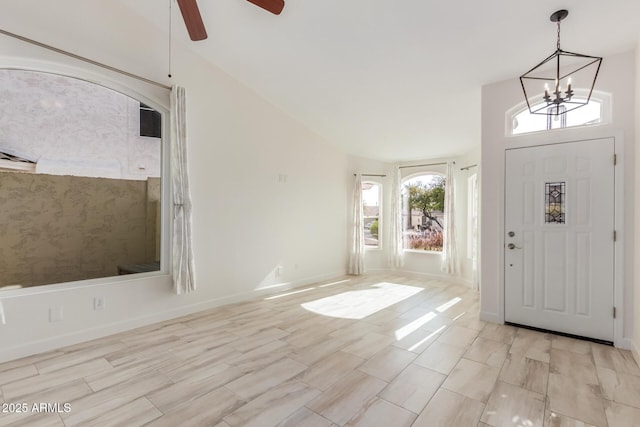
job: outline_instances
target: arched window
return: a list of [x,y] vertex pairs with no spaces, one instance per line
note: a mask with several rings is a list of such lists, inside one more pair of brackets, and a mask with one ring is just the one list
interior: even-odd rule
[[[531,114],[525,103],[520,104],[507,112],[507,135],[519,135],[528,133],[573,127],[599,125],[607,122],[610,110],[610,94],[600,93],[594,94],[587,105],[580,107],[558,116],[549,116],[542,114]],[[576,90],[576,100],[586,100],[588,94],[583,90]],[[543,102],[532,106],[534,111],[540,109],[544,110],[544,103]]]
[[442,251],[444,230],[444,212],[445,176],[435,173],[422,173],[405,178],[402,182],[403,207],[402,212],[403,236],[403,246],[405,250],[430,251]]
[[381,184],[375,182],[365,181],[362,185],[363,217],[363,222],[365,243],[365,247],[374,248],[380,248],[381,220]]
[[162,175],[166,133],[166,110],[145,100],[136,99],[102,85],[78,78],[45,72],[14,69],[0,69],[0,121],[2,125],[0,137],[0,196],[3,206],[0,216],[0,265],[2,269],[0,289],[12,289],[71,282],[128,274],[160,271],[162,258],[167,258],[162,243],[166,238],[166,208],[168,200]]

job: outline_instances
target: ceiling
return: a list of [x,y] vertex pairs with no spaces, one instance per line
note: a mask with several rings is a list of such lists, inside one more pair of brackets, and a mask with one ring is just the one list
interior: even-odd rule
[[[190,42],[177,7],[173,4],[173,41],[188,47],[242,82],[261,96],[330,142],[352,154],[387,161],[427,159],[465,154],[479,145],[481,124],[480,93],[482,84],[516,78],[555,50],[556,29],[548,15],[564,7],[571,12],[562,25],[562,47],[567,50],[604,57],[633,49],[640,38],[640,0],[552,0],[530,1],[506,0],[288,0],[281,15],[275,16],[244,0],[197,0],[210,38],[200,42]],[[118,0],[121,6],[116,13],[131,13],[167,32],[169,19],[168,0]],[[7,17],[6,26],[12,26],[16,17]],[[26,2],[11,1],[16,10]],[[84,9],[92,6],[82,2]]]

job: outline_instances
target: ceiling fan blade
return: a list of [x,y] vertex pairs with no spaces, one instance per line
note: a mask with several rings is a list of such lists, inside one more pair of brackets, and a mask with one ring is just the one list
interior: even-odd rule
[[285,4],[284,0],[247,0],[250,2],[278,16],[283,10]]
[[207,34],[196,0],[177,0],[181,12],[188,32],[191,40],[196,41],[207,39]]

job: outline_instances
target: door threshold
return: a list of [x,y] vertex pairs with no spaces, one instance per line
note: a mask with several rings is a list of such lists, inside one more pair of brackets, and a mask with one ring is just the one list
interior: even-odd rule
[[506,325],[508,325],[530,330],[541,332],[548,333],[561,336],[580,340],[587,341],[610,346],[614,346],[612,341],[603,340],[594,338],[581,336],[577,335],[556,331],[525,325],[504,321]]

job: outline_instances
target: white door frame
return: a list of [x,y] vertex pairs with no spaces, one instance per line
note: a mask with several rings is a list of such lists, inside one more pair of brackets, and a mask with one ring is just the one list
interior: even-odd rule
[[617,240],[614,246],[614,302],[616,309],[616,316],[614,320],[614,346],[622,348],[629,348],[630,344],[623,336],[624,320],[624,242],[625,237],[624,226],[624,147],[622,134],[617,132],[613,134],[568,138],[560,132],[548,132],[538,135],[532,135],[527,138],[520,138],[508,141],[504,148],[502,165],[503,177],[501,188],[497,189],[500,193],[500,211],[498,232],[500,233],[498,239],[499,244],[498,271],[500,282],[498,288],[498,322],[504,324],[505,320],[505,276],[504,272],[505,246],[504,230],[505,226],[505,192],[506,170],[506,149],[521,148],[567,143],[606,138],[613,138],[617,162],[614,172],[615,191],[614,218],[614,226],[617,233]]

